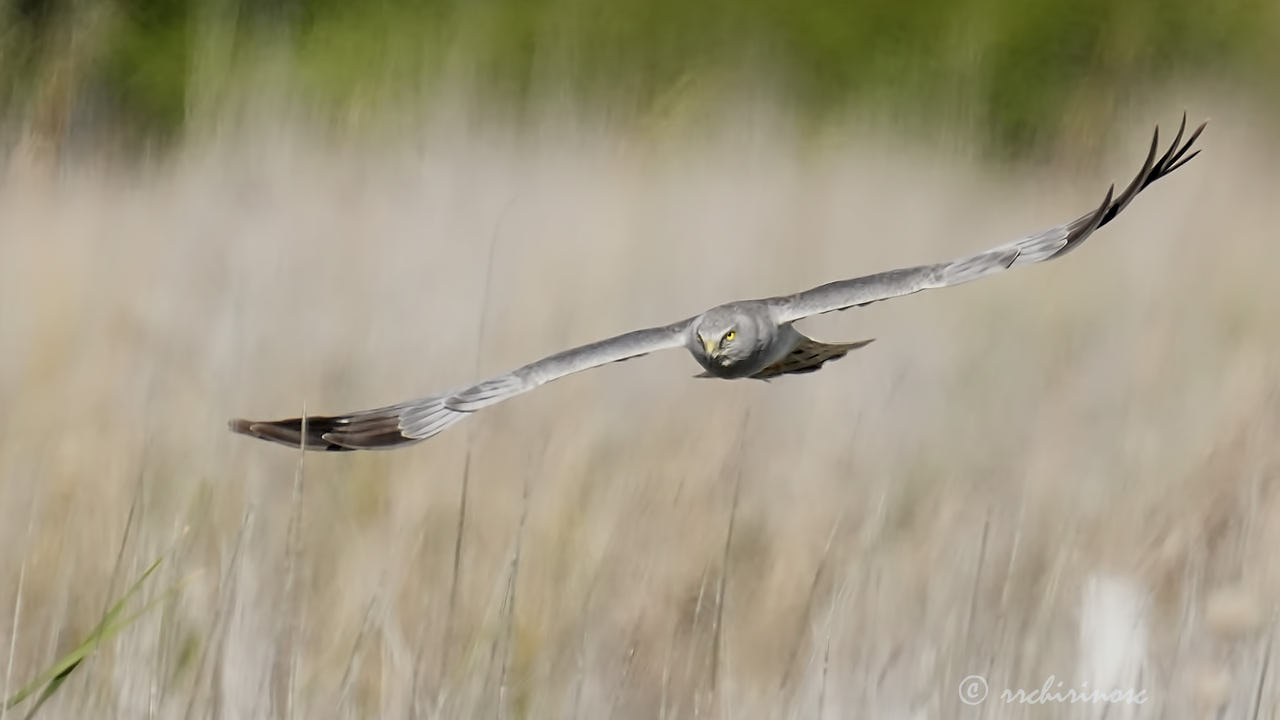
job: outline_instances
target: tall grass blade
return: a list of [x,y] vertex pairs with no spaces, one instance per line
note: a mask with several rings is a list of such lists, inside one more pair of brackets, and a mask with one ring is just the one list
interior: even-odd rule
[[5,710],[11,709],[33,695],[37,690],[41,691],[37,701],[24,717],[31,718],[39,709],[61,686],[75,669],[104,642],[110,640],[152,608],[161,600],[171,596],[181,585],[176,585],[144,606],[141,610],[122,618],[127,604],[141,589],[145,582],[161,564],[162,559],[156,559],[118,601],[110,607],[85,640],[5,701]]

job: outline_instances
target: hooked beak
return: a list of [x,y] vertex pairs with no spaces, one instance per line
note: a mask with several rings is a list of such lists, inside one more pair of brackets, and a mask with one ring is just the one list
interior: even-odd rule
[[717,342],[714,340],[701,339],[708,356],[713,358],[717,357]]

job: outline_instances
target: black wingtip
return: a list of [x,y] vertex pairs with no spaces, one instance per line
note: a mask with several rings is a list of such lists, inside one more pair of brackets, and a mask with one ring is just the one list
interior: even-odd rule
[[1201,123],[1184,142],[1182,138],[1186,130],[1186,113],[1184,112],[1177,132],[1170,146],[1157,160],[1155,154],[1158,146],[1159,130],[1158,125],[1153,132],[1152,146],[1142,168],[1116,200],[1107,209],[1098,226],[1106,225],[1122,211],[1137,194],[1156,181],[1169,174],[1188,162],[1200,152],[1198,149],[1187,155],[1207,125],[1207,120]]
[[[310,418],[299,418],[277,421],[257,421],[237,418],[228,421],[228,427],[232,432],[297,449],[312,451],[345,451],[353,449],[331,441],[325,437],[326,429],[325,422],[315,422]],[[315,418],[322,421],[328,418]]]
[[[1209,121],[1205,120],[1194,131],[1183,146],[1172,160],[1173,166],[1167,171],[1170,172],[1186,162],[1178,162],[1179,158],[1189,150],[1207,126]],[[1197,149],[1196,153],[1200,152]]]
[[[1155,164],[1155,167],[1162,168],[1167,166],[1175,152],[1179,150],[1180,144],[1186,128],[1186,116],[1185,110],[1177,132],[1168,149]],[[1149,173],[1149,169],[1145,171]]]
[[1172,172],[1181,167],[1200,154],[1201,150],[1197,150],[1170,167],[1167,172]]
[[259,421],[236,418],[228,422],[229,429],[237,433],[297,449],[332,452],[387,449],[418,442],[424,438],[406,436],[400,426],[400,414],[398,406],[375,411],[368,411],[342,416],[322,416],[316,415],[271,421]]

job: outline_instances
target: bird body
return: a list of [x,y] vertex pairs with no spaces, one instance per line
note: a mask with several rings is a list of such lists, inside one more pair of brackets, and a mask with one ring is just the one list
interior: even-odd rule
[[812,372],[871,341],[826,344],[807,337],[793,327],[794,322],[814,315],[852,308],[929,289],[965,283],[1017,266],[1057,258],[1078,247],[1093,232],[1116,217],[1139,192],[1192,159],[1199,151],[1187,153],[1206,125],[1200,125],[1183,144],[1186,115],[1170,148],[1157,159],[1158,128],[1142,169],[1117,198],[1113,185],[1097,208],[1071,221],[994,248],[948,262],[898,269],[826,284],[792,295],[726,303],[670,325],[638,330],[557,353],[507,373],[466,387],[389,406],[337,416],[312,416],[275,421],[232,420],[228,425],[236,432],[302,449],[336,451],[390,448],[426,440],[474,412],[573,373],[665,349],[685,347],[705,371],[701,377],[769,379],[784,374]]
[[710,377],[729,379],[751,377],[781,360],[794,350],[804,337],[788,323],[780,323],[767,301],[752,300],[728,303],[714,307],[693,319],[688,329],[686,347]]

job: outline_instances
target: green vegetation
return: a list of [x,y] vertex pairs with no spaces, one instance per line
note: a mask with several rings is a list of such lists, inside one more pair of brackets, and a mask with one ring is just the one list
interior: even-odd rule
[[0,710],[12,709],[39,691],[39,696],[23,717],[29,719],[57,692],[76,669],[105,642],[109,641],[155,606],[159,600],[167,599],[177,590],[176,586],[132,614],[125,616],[124,612],[129,601],[137,595],[146,581],[160,565],[161,560],[155,560],[116,603],[109,608],[87,638],[0,705]]
[[554,96],[625,118],[669,112],[674,104],[712,102],[724,93],[767,91],[816,122],[853,110],[867,110],[918,121],[966,119],[989,130],[993,146],[1021,152],[1074,127],[1105,125],[1126,100],[1146,87],[1182,80],[1228,84],[1242,92],[1273,96],[1272,70],[1280,68],[1280,9],[1268,0],[1137,0],[1121,3],[1098,0],[916,0],[784,0],[490,0],[479,4],[438,0],[377,0],[363,4],[329,0],[213,0],[121,0],[103,5],[77,0],[11,0],[0,5],[4,65],[0,99],[8,112],[60,130],[74,114],[148,137],[182,130],[197,108],[258,83],[266,60],[284,60],[286,86],[311,110],[335,119],[427,102],[435,82],[458,80],[518,113]]

